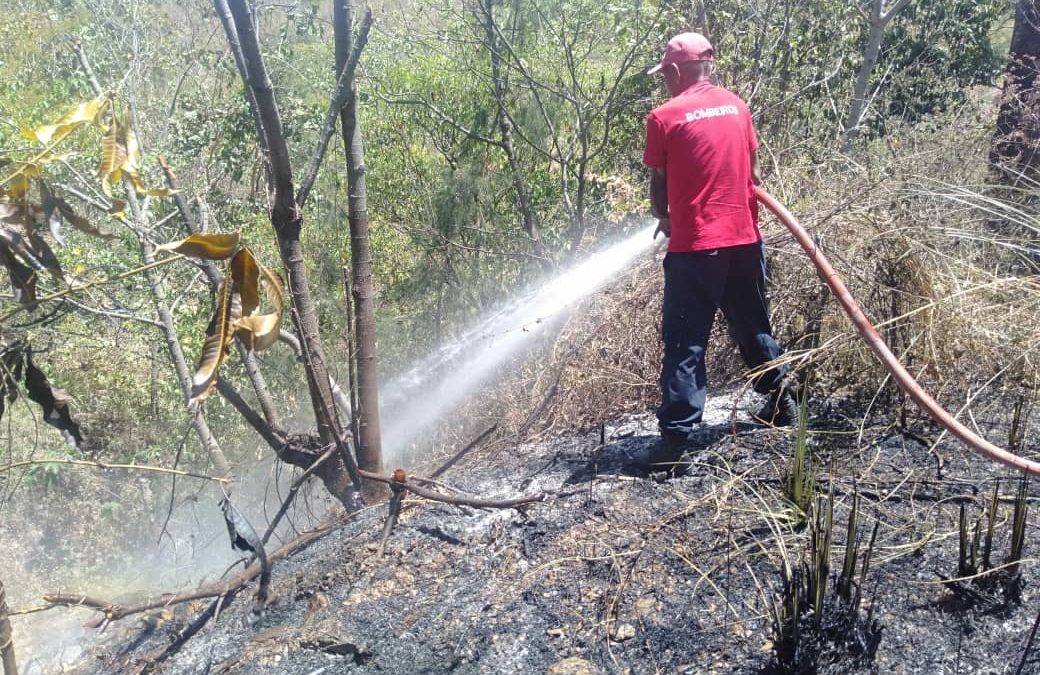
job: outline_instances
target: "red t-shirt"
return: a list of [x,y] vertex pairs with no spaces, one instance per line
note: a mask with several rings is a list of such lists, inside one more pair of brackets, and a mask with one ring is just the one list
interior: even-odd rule
[[668,251],[681,252],[711,249],[754,243],[760,240],[757,203],[753,193],[750,153],[758,148],[758,143],[747,105],[734,93],[705,81],[693,85],[651,112],[647,120],[643,163],[652,168],[665,169],[671,231]]

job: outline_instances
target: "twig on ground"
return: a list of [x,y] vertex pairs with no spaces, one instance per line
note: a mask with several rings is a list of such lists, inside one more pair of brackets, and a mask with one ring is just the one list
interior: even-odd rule
[[153,669],[175,653],[192,637],[212,619],[216,618],[220,608],[223,604],[232,599],[239,589],[235,589],[217,597],[190,623],[177,633],[172,642],[149,653],[135,672],[135,675],[143,675],[153,671]]
[[[547,497],[547,493],[539,493],[534,495],[505,499],[491,499],[473,498],[454,495],[447,495],[420,487],[409,482],[402,482],[402,487],[418,496],[434,501],[456,505],[462,505],[480,508],[508,508],[542,501]],[[395,481],[395,478],[359,469],[359,473],[363,478],[392,485]]]

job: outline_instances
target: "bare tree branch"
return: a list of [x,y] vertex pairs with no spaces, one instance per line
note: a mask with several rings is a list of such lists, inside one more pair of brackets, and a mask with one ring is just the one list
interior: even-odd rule
[[44,460],[25,460],[5,465],[0,467],[0,474],[26,466],[56,464],[80,466],[108,470],[124,470],[160,473],[178,476],[195,478],[215,482],[226,483],[230,480],[225,477],[218,477],[156,466],[132,464],[111,464],[98,461],[48,459]]
[[362,52],[367,42],[373,19],[371,9],[367,8],[356,37],[350,56],[339,75],[322,130],[297,192],[296,199],[297,205],[302,208],[316,179],[329,142],[336,128],[336,123],[354,85],[355,72]]
[[[134,224],[141,258],[146,265],[144,270],[152,295],[155,308],[167,345],[168,351],[186,402],[191,400],[192,379],[170,308],[166,302],[165,291],[160,277],[151,264],[155,263],[154,247],[142,234],[148,230],[148,218],[137,199],[136,190],[129,177],[124,175],[126,198]],[[197,411],[192,417],[192,422],[200,442],[217,472],[223,477],[232,477],[232,470],[202,411]],[[93,78],[89,60],[81,46],[76,43],[76,54],[89,76],[96,95],[100,96],[103,92],[97,80]]]
[[[261,570],[259,565],[253,564],[230,580],[203,585],[195,590],[181,593],[163,593],[148,597],[134,604],[125,605],[92,596],[72,593],[45,594],[42,599],[52,605],[63,605],[71,607],[84,607],[97,610],[103,613],[102,621],[106,623],[117,620],[142,612],[206,598],[221,596],[240,589],[259,575]],[[345,524],[347,520],[340,520],[320,526],[287,543],[270,554],[268,558],[271,563],[278,561],[304,548],[315,541]]]

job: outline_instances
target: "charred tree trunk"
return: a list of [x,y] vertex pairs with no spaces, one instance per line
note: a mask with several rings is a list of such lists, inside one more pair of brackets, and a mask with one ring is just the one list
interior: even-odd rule
[[1040,93],[1037,89],[1040,78],[1040,0],[1017,0],[1014,24],[1001,103],[990,159],[1005,184],[1015,184],[1024,176],[1033,176],[1040,172]]
[[0,664],[2,664],[2,671],[3,675],[18,675],[18,671],[13,642],[13,633],[10,621],[8,617],[8,607],[6,601],[6,594],[2,579],[0,582]]
[[[347,84],[349,91],[345,104],[339,112],[342,139],[347,160],[348,194],[348,217],[350,233],[353,305],[353,318],[355,327],[357,408],[355,412],[358,432],[357,447],[359,467],[379,474],[383,471],[379,409],[377,354],[375,327],[375,296],[373,279],[366,192],[363,138],[359,122],[356,86],[352,78]],[[354,14],[355,4],[353,0],[336,0],[334,7],[336,73],[342,73],[354,49]],[[385,486],[372,486],[380,494],[385,493]]]
[[[232,0],[227,3],[232,20],[225,24],[229,44],[240,49],[245,70],[249,101],[262,134],[261,145],[265,149],[270,200],[270,217],[287,277],[292,321],[301,344],[310,397],[321,442],[326,446],[336,445],[341,451],[321,466],[318,473],[328,490],[350,510],[357,508],[356,497],[362,485],[355,460],[349,450],[345,434],[337,414],[318,325],[317,312],[307,278],[301,239],[302,221],[302,206],[317,174],[328,139],[325,133],[315,151],[311,166],[297,194],[294,189],[293,174],[277,101],[262,56],[252,16],[244,0]],[[336,104],[341,93],[338,87],[333,99]],[[221,11],[222,0],[216,0],[217,12]]]

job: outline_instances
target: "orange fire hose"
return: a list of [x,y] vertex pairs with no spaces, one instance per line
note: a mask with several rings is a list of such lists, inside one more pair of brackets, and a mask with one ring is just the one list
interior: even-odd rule
[[787,228],[807,254],[861,335],[904,391],[926,412],[937,422],[969,447],[989,458],[1033,475],[1040,475],[1040,463],[1023,458],[997,446],[978,435],[958,421],[929,395],[897,359],[852,296],[831,265],[806,231],[797,220],[779,201],[759,187],[755,187],[755,195]]

